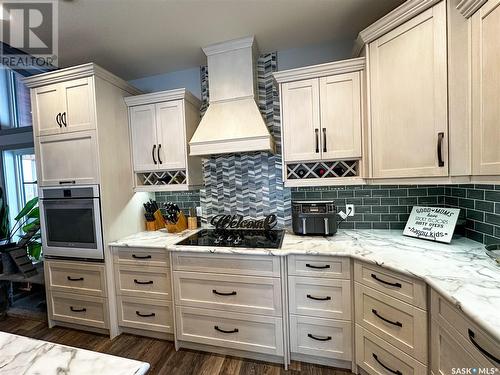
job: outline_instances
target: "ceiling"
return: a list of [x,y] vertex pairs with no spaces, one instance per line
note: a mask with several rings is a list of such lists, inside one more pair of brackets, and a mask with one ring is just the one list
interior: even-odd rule
[[128,80],[161,73],[194,67],[205,63],[205,57],[200,48],[209,44],[254,34],[261,52],[281,50],[328,42],[354,40],[358,32],[403,2],[403,0],[64,0],[59,2],[59,66],[64,67],[92,61]]

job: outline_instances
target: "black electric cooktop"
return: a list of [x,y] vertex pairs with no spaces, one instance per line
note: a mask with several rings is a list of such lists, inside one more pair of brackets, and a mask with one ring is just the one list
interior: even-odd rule
[[177,245],[202,246],[234,247],[247,248],[273,248],[277,249],[281,247],[284,234],[284,230],[245,230],[247,229],[237,230],[204,229],[190,236],[178,243]]

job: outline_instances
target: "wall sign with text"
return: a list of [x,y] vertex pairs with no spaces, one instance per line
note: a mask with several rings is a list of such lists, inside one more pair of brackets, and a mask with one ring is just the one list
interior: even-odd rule
[[441,242],[450,243],[452,238],[459,214],[460,210],[461,209],[433,207],[426,207],[414,206],[405,227],[403,234],[408,236],[431,240]]

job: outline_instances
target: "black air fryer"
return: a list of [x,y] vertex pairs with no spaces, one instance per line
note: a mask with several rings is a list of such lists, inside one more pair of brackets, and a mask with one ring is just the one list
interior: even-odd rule
[[329,236],[334,235],[337,231],[337,212],[336,207],[333,201],[292,201],[292,225],[294,233],[300,235],[314,235]]

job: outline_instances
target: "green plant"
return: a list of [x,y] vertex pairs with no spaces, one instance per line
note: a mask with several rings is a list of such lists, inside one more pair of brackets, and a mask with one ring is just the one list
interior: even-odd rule
[[18,243],[19,246],[26,246],[28,250],[28,253],[33,259],[38,260],[41,254],[42,246],[40,241],[41,237],[40,230],[40,214],[38,204],[38,197],[35,197],[26,203],[26,204],[14,219],[15,223],[8,236],[8,240],[11,241],[16,233],[22,230],[23,234],[19,235],[20,239]]

